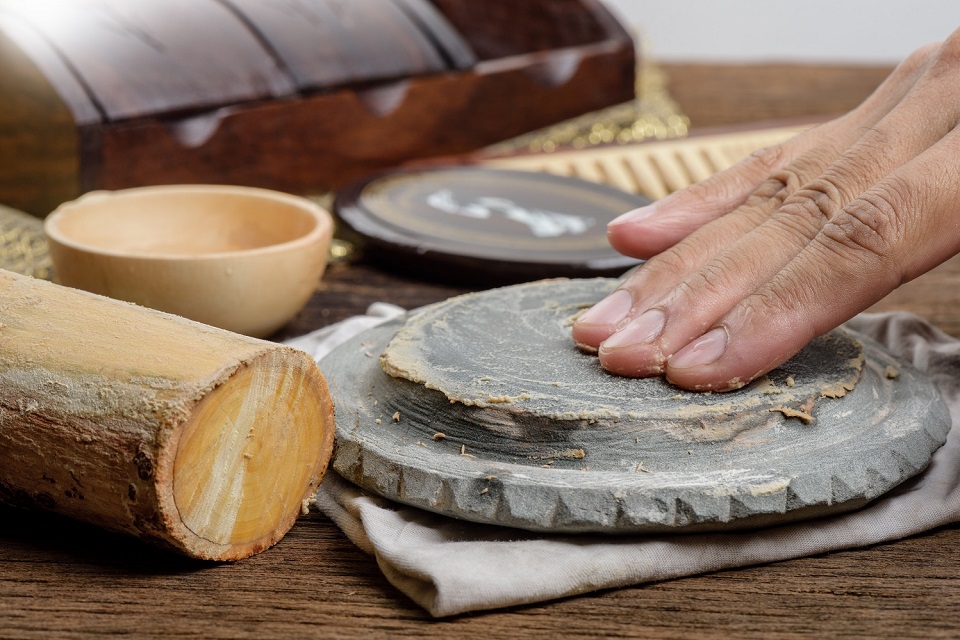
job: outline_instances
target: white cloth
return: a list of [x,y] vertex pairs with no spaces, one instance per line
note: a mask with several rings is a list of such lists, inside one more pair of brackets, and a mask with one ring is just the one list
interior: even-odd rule
[[[662,580],[728,568],[765,563],[894,540],[960,520],[960,433],[952,429],[945,446],[936,452],[929,469],[859,511],[808,522],[743,532],[685,535],[627,536],[547,535],[460,521],[377,498],[329,472],[317,495],[317,505],[364,551],[374,555],[389,581],[436,617],[553,599],[596,590]],[[929,374],[941,390],[955,424],[960,414],[960,343],[911,314],[861,314],[847,325],[873,338]],[[374,305],[367,314],[297,340],[295,345],[320,357],[358,330],[383,322],[402,311],[392,306]]]

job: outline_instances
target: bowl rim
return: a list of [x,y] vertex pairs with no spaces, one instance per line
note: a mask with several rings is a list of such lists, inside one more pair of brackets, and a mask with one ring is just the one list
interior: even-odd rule
[[[265,188],[233,185],[201,184],[171,184],[112,190],[96,190],[88,192],[75,199],[62,203],[44,220],[43,227],[50,244],[58,244],[71,249],[97,255],[150,261],[215,260],[233,257],[247,257],[277,253],[304,246],[332,237],[333,227],[333,215],[322,206],[305,197]],[[307,233],[292,240],[249,249],[198,253],[143,253],[108,249],[80,242],[65,234],[59,228],[60,222],[75,211],[77,206],[90,204],[99,200],[138,195],[148,192],[160,192],[164,191],[181,193],[230,194],[250,196],[290,204],[310,215],[315,221],[314,227]]]

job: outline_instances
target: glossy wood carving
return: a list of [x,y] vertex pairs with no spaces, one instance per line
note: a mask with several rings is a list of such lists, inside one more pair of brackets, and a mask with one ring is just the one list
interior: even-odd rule
[[[634,53],[631,38],[596,0],[523,3],[411,0],[271,0],[265,3],[248,0],[51,0],[41,3],[4,3],[0,8],[0,86],[12,93],[36,91],[41,109],[0,102],[0,202],[44,215],[65,198],[86,190],[187,182],[230,183],[300,192],[327,191],[363,175],[414,158],[463,152],[633,97]],[[38,189],[23,193],[24,179],[50,172],[59,187],[50,198]],[[51,132],[27,148],[4,144],[23,128]]]

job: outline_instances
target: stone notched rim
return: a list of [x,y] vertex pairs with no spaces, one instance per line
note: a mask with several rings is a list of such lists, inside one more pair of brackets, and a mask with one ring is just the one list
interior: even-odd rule
[[[384,374],[373,355],[382,351],[406,321],[400,320],[363,333],[321,362],[337,407],[338,440],[332,466],[348,480],[390,499],[461,519],[541,531],[623,533],[736,529],[791,521],[857,509],[925,468],[933,452],[944,442],[950,421],[936,388],[918,372],[887,353],[876,343],[859,337],[867,358],[859,384],[841,399],[822,398],[810,410],[813,424],[807,424],[769,407],[735,429],[723,431],[723,420],[705,421],[702,416],[648,421],[622,416],[597,416],[565,421],[531,419],[511,403],[492,403],[482,406],[451,403],[446,393]],[[886,376],[889,366],[900,371],[896,380]]]

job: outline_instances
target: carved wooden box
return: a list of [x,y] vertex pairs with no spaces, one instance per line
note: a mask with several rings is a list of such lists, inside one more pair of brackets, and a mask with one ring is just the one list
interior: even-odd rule
[[59,203],[88,190],[168,183],[235,183],[300,192],[320,192],[412,158],[460,153],[633,97],[634,55],[632,39],[598,0],[75,0],[0,3],[0,202],[42,215]]

